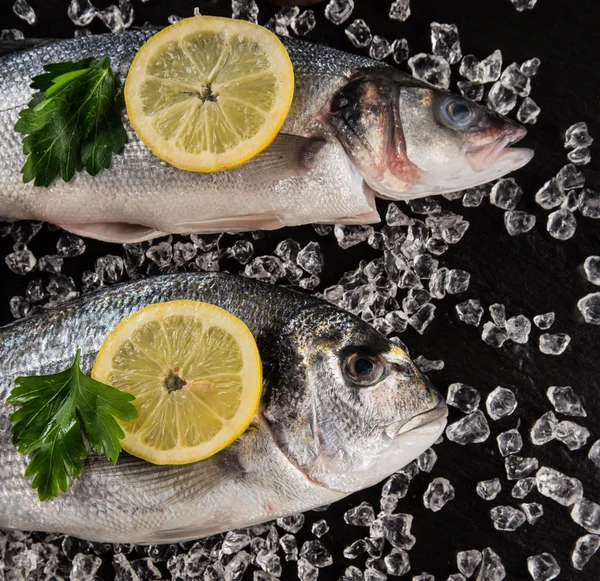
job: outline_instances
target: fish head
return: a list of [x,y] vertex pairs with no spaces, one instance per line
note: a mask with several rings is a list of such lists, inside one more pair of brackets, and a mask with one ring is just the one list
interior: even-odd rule
[[371,486],[406,465],[428,448],[438,439],[446,424],[447,408],[445,402],[404,351],[363,321],[345,312],[326,305],[305,310],[288,324],[277,339],[278,351],[276,372],[267,374],[272,378],[267,386],[267,395],[262,412],[276,443],[289,460],[313,482],[330,489],[347,493]]
[[530,149],[509,147],[527,135],[522,126],[467,99],[435,88],[403,74],[390,67],[358,74],[336,93],[331,102],[328,120],[368,186],[381,196],[392,199],[404,199],[456,191],[491,181],[525,165],[534,154]]

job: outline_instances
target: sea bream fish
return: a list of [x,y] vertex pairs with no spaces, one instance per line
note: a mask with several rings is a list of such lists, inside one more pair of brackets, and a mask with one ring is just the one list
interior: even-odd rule
[[[375,484],[406,465],[435,442],[446,425],[447,406],[405,352],[360,319],[317,298],[256,281],[225,274],[191,273],[164,276],[122,284],[77,300],[67,306],[11,324],[0,331],[0,527],[29,530],[61,532],[93,541],[155,543],[182,541],[267,521],[334,502],[353,492]],[[99,456],[86,460],[81,478],[73,481],[68,492],[50,501],[40,502],[30,480],[23,476],[28,459],[17,452],[11,441],[7,397],[16,376],[53,373],[70,366],[76,348],[82,348],[82,362],[88,371],[104,339],[123,318],[150,304],[178,299],[202,300],[227,309],[246,323],[256,339],[263,363],[264,387],[261,405],[249,429],[230,446],[206,460],[179,466],[158,466],[122,453],[115,466]]]
[[93,177],[82,172],[67,184],[60,180],[47,189],[23,183],[20,170],[25,161],[20,136],[13,129],[19,113],[31,99],[30,81],[46,64],[108,55],[122,82],[138,49],[157,30],[136,30],[57,41],[0,58],[0,217],[8,220],[31,219],[51,222],[77,234],[110,241],[131,242],[149,239],[168,233],[201,233],[269,229],[311,223],[359,224],[379,222],[374,196],[398,200],[455,191],[487,182],[525,165],[532,156],[532,150],[508,147],[526,135],[523,127],[463,98],[431,87],[383,63],[316,44],[283,38],[295,70],[295,92],[291,109],[277,138],[263,153],[236,169],[207,174],[184,172],[156,158],[138,138],[125,118],[129,141],[123,155],[114,155],[112,167]]

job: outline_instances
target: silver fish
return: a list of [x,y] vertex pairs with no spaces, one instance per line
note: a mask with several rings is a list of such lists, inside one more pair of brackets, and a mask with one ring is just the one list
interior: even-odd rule
[[[435,442],[446,424],[447,406],[405,353],[363,321],[319,299],[245,278],[221,274],[177,274],[123,284],[78,300],[65,307],[9,325],[0,332],[0,527],[60,532],[95,541],[155,543],[183,541],[254,524],[328,504],[378,482],[408,463]],[[250,428],[235,443],[209,459],[182,466],[156,466],[123,453],[115,466],[98,456],[87,461],[80,479],[73,481],[67,494],[41,504],[24,473],[27,459],[17,452],[10,440],[7,397],[16,376],[53,373],[71,364],[75,349],[81,346],[83,367],[89,369],[102,342],[120,320],[148,304],[177,299],[201,300],[221,306],[246,322],[258,342],[264,369],[263,400]]]
[[[60,41],[0,58],[0,216],[7,220],[30,219],[49,221],[77,234],[110,241],[135,242],[170,233],[202,233],[276,228],[309,223],[374,223],[379,221],[374,198],[404,199],[459,190],[495,179],[529,162],[532,151],[507,147],[525,136],[526,129],[461,97],[437,90],[382,63],[319,45],[291,39],[283,39],[294,66],[296,82],[293,104],[279,135],[267,150],[239,168],[206,175],[179,170],[156,158],[138,138],[125,118],[129,141],[123,155],[115,155],[112,167],[95,177],[80,173],[69,184],[60,181],[45,189],[22,183],[20,170],[25,161],[19,136],[13,129],[19,114],[31,97],[30,80],[45,64],[107,54],[123,81],[135,53],[156,30],[136,30]],[[205,106],[218,106],[217,100]]]

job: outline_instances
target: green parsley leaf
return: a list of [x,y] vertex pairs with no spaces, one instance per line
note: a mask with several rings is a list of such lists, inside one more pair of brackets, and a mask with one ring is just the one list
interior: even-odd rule
[[14,131],[24,134],[23,151],[28,157],[22,171],[24,183],[34,180],[35,186],[49,186],[59,177],[68,182],[79,172],[84,169],[91,175],[96,175],[101,169],[111,167],[113,153],[122,153],[127,137],[116,104],[116,83],[108,56],[98,60],[89,58],[80,61],[51,64],[44,67],[45,73],[32,78],[31,87],[37,90],[27,107],[20,112]]
[[15,379],[15,386],[7,401],[18,408],[10,417],[12,440],[20,453],[33,455],[24,476],[34,476],[32,486],[37,489],[40,500],[46,500],[67,491],[69,478],[80,476],[87,453],[87,441],[110,461],[116,463],[121,450],[120,439],[124,438],[124,433],[114,417],[128,422],[139,416],[136,409],[130,402],[135,398],[130,394],[101,383],[83,374],[80,368],[80,352],[78,349],[73,365],[60,373],[42,376],[20,377]]

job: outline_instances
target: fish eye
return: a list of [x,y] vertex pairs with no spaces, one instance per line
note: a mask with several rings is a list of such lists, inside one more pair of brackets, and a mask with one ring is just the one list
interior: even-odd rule
[[368,387],[380,381],[386,372],[387,368],[385,360],[381,357],[358,353],[354,353],[345,360],[343,367],[343,371],[346,377],[353,383],[361,387]]
[[445,98],[441,104],[441,118],[443,123],[451,129],[467,129],[475,123],[478,117],[477,110],[465,100],[452,96]]

